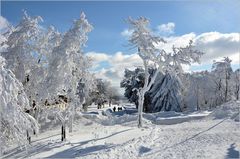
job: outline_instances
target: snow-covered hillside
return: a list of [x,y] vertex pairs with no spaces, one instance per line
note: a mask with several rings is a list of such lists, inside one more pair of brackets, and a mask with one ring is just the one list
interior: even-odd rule
[[125,106],[123,111],[115,112],[107,108],[100,110],[93,107],[88,112],[80,114],[74,125],[74,129],[73,133],[67,133],[67,142],[61,142],[60,137],[60,127],[53,128],[55,129],[42,131],[38,136],[33,137],[31,145],[29,145],[27,152],[18,148],[13,148],[6,153],[3,158],[66,158],[101,158],[112,159],[121,158],[127,159],[142,158],[193,158],[215,158],[219,159],[230,158],[239,158],[240,142],[240,132],[239,113],[240,101],[232,101],[218,107],[211,112],[198,112],[186,114],[176,113],[167,113],[143,114],[145,128],[138,129],[136,120],[137,116],[136,111],[129,105]]

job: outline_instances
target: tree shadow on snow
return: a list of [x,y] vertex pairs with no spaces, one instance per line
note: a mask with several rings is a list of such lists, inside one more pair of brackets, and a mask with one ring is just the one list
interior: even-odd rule
[[30,145],[27,146],[29,147],[27,151],[23,148],[23,149],[19,146],[18,145],[15,149],[14,147],[13,149],[6,152],[3,154],[7,154],[2,157],[4,158],[8,158],[17,157],[17,158],[22,156],[26,156],[24,155],[28,156],[29,154],[33,155],[33,152],[36,153],[37,151],[46,147],[50,145],[48,144],[45,145],[39,144],[33,146],[34,148],[34,149],[32,152],[32,149],[31,144],[32,144],[39,141],[51,138],[56,136],[60,136],[62,134],[56,134],[46,137],[35,140],[32,141]]
[[80,148],[80,146],[75,146],[63,151],[57,153],[47,157],[48,158],[68,158],[83,157],[87,155],[92,154],[97,151],[98,151],[109,148],[113,147],[113,145],[95,145],[97,146],[92,146],[84,148]]
[[230,159],[231,157],[231,159],[235,158],[239,159],[240,156],[239,153],[240,152],[235,149],[236,147],[235,148],[235,143],[231,144],[229,148],[226,150],[228,150],[227,154],[226,159]]
[[219,125],[223,122],[229,118],[226,118],[224,119],[212,126],[207,129],[196,134],[182,141],[172,145],[173,146],[169,146],[159,150],[152,152],[146,154],[146,156],[157,153],[164,151],[168,149],[173,148],[179,145],[181,145],[189,141],[190,140],[195,138],[208,131],[214,128]]
[[186,139],[186,140],[183,141],[173,145],[173,146],[167,148],[165,149],[171,148],[178,145],[182,144],[194,138],[195,138],[200,135],[214,128],[219,125],[227,119],[225,119],[221,121],[207,129],[196,134],[191,137]]
[[60,139],[61,134],[55,134],[53,135],[42,138],[36,139],[38,140],[33,140],[31,143],[37,142],[43,140],[48,139],[52,137],[59,136]]
[[53,155],[46,157],[49,158],[68,158],[81,157],[92,154],[97,151],[114,147],[114,145],[113,144],[105,145],[96,145],[84,148],[82,148],[80,147],[90,142],[95,141],[103,140],[118,134],[131,130],[132,129],[128,129],[118,132],[114,133],[108,136],[96,139],[93,139],[85,141],[74,143],[69,143],[72,145],[77,145],[68,149],[57,153]]
[[123,130],[112,134],[111,135],[100,138],[94,139],[89,140],[75,143],[71,143],[71,144],[75,144],[80,145],[78,144],[82,145],[86,144],[92,141],[97,141],[101,140],[106,139],[108,138],[116,135],[127,131],[131,130],[133,129],[125,129],[127,130]]
[[[49,158],[72,158],[77,155],[78,156],[85,156],[90,154],[93,152],[98,151],[104,149],[113,147],[113,145],[103,146],[105,145],[97,145],[84,148],[82,148],[82,146],[88,144],[89,142],[93,142],[106,139],[121,133],[131,130],[132,129],[126,129],[101,138],[93,139],[79,142],[73,143],[65,143],[60,141],[60,139],[55,140],[53,143],[48,143],[42,144],[44,143],[38,143],[35,145],[31,147],[30,146],[27,153],[26,151],[19,149],[21,148],[17,148],[9,154],[8,153],[2,158],[24,158],[33,157],[33,156],[46,151],[50,151],[56,148],[59,148],[65,145],[77,145],[70,148],[57,153],[53,155],[48,157]],[[52,135],[52,137],[55,136],[57,135]],[[42,138],[45,139],[47,138]]]
[[40,143],[36,145],[32,146],[34,147],[29,147],[28,150],[23,150],[19,148],[21,147],[17,147],[14,152],[3,156],[3,158],[27,158],[42,152],[44,151],[48,151],[52,149],[61,147],[62,146],[60,141],[57,142],[56,142],[49,144],[44,144],[44,145]]

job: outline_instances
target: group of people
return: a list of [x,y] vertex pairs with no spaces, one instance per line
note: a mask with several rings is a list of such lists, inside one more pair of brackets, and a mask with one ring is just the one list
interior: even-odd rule
[[115,113],[117,108],[118,111],[122,111],[123,110],[122,107],[115,108],[117,107],[115,106],[114,106],[113,110]]

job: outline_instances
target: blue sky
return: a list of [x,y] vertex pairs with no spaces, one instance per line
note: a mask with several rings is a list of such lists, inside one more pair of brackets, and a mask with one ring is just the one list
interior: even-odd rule
[[[213,60],[218,60],[228,55],[233,61],[233,69],[239,68],[239,55],[240,45],[239,41],[240,25],[240,0],[201,0],[174,0],[172,1],[119,1],[93,1],[89,2],[83,1],[74,1],[70,2],[60,1],[43,1],[39,2],[33,1],[21,1],[17,2],[11,1],[1,1],[1,15],[7,19],[11,23],[15,25],[20,21],[23,9],[27,10],[28,14],[32,16],[40,15],[44,21],[42,25],[46,27],[52,25],[63,33],[71,27],[73,20],[79,18],[81,11],[85,12],[88,20],[94,26],[94,30],[89,35],[89,40],[84,51],[95,58],[96,62],[93,70],[97,72],[99,77],[109,80],[118,88],[120,81],[123,77],[124,68],[130,68],[141,65],[141,59],[135,54],[136,50],[128,48],[127,36],[123,36],[122,32],[128,28],[126,20],[129,16],[136,18],[140,16],[144,16],[151,20],[151,28],[159,34],[165,36],[168,42],[166,48],[171,48],[173,44],[178,47],[187,44],[189,40],[195,40],[198,48],[205,53],[202,59],[202,64],[184,68],[188,71],[210,70]],[[170,30],[169,34],[164,34],[160,28],[165,26]]]
[[223,33],[236,32],[240,32],[240,1],[211,1],[210,2],[204,1],[179,1],[181,2],[174,1],[166,2],[168,1],[143,2],[145,1],[137,2],[129,2],[125,1],[121,2],[113,2],[108,1],[104,2],[86,2],[80,1],[66,2],[62,1],[56,2],[57,1],[50,2],[46,1],[38,2],[31,1],[23,2],[19,2],[5,1],[1,2],[1,15],[15,25],[21,19],[22,9],[26,9],[30,15],[39,15],[43,17],[44,21],[43,25],[47,26],[52,25],[62,32],[67,30],[71,25],[72,20],[78,18],[81,11],[85,12],[90,22],[95,28],[90,34],[88,44],[86,51],[92,51],[103,52],[111,54],[119,51],[123,51],[126,53],[131,53],[134,51],[126,47],[127,43],[126,39],[120,34],[127,26],[125,19],[130,16],[134,18],[141,16],[145,16],[151,20],[152,28],[156,28],[158,25],[169,22],[174,22],[176,26],[175,31],[175,35],[182,35],[191,32],[198,34],[205,32],[216,31]]

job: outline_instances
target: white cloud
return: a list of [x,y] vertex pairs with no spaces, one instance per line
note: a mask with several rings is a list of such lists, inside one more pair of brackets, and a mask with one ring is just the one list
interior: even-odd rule
[[121,34],[122,36],[126,38],[127,38],[131,36],[133,32],[133,30],[125,29],[121,32]]
[[[214,60],[219,60],[219,58],[225,57],[227,56],[231,58],[233,56],[237,56],[235,55],[240,53],[239,52],[240,44],[239,33],[225,33],[225,34],[217,32],[208,32],[210,33],[205,33],[195,37],[195,41],[197,48],[205,53],[202,58],[202,63],[208,63],[213,61]],[[239,60],[233,60],[233,63],[236,64],[236,62],[239,63]]]
[[[239,37],[239,33],[227,33],[210,32],[197,35],[195,33],[191,33],[180,36],[173,36],[165,38],[167,42],[166,44],[160,44],[158,47],[162,48],[171,53],[172,46],[181,47],[188,46],[189,40],[193,40],[196,45],[197,49],[205,52],[204,56],[202,57],[202,61],[200,65],[198,64],[194,64],[195,66],[199,66],[199,70],[201,70],[201,66],[206,65],[211,65],[213,60],[220,60],[226,56],[233,60],[232,64],[239,64],[239,53],[238,51],[240,46]],[[129,69],[133,69],[138,66],[142,66],[142,62],[140,58],[137,54],[125,54],[122,52],[117,52],[112,55],[110,55],[103,53],[90,52],[92,53],[86,53],[91,56],[96,60],[96,64],[104,61],[108,63],[110,67],[104,68],[97,72],[96,77],[102,78],[111,81],[114,86],[119,89],[120,82],[123,78],[124,74],[124,70],[127,68]],[[192,67],[184,65],[183,68],[186,72],[190,72]]]
[[170,22],[166,24],[162,24],[157,27],[159,32],[161,33],[159,34],[162,34],[167,35],[165,34],[169,35],[174,33],[175,25],[175,23],[171,22]]
[[[197,49],[205,53],[202,57],[201,59],[201,63],[203,64],[207,64],[212,63],[213,60],[219,60],[226,56],[235,58],[239,54],[240,44],[239,37],[239,33],[227,33],[211,32],[207,32],[209,33],[205,33],[198,35],[194,34],[196,33],[191,33],[180,36],[175,36],[164,38],[168,42],[165,44],[159,44],[158,48],[162,48],[169,52],[173,51],[171,50],[173,45],[177,47],[182,47],[186,46],[189,42],[189,40],[193,40],[195,45]],[[237,59],[231,59],[233,60],[233,64],[239,63],[238,57]]]
[[172,52],[172,48],[174,44],[175,47],[182,47],[188,45],[190,40],[191,40],[195,39],[196,35],[193,33],[188,33],[190,34],[186,34],[181,36],[175,36],[167,37],[163,38],[168,42],[166,43],[159,43],[158,47],[161,49],[163,49],[167,52]]
[[108,60],[110,56],[104,53],[89,52],[86,54],[86,55],[92,59],[94,63],[98,63],[103,61],[107,61]]
[[142,66],[142,62],[140,58],[136,53],[128,55],[121,52],[117,52],[113,55],[105,55],[109,58],[106,58],[106,62],[108,62],[110,66],[110,68],[102,68],[100,71],[96,72],[96,77],[102,78],[111,82],[114,87],[119,88],[120,82],[123,78],[125,69],[127,68],[129,69],[133,69],[139,66]]
[[128,55],[122,53],[122,52],[118,52],[113,56],[112,57],[109,62],[114,66],[119,67],[126,67],[130,68],[135,67],[143,65],[142,64],[140,57],[136,54],[132,54]]

